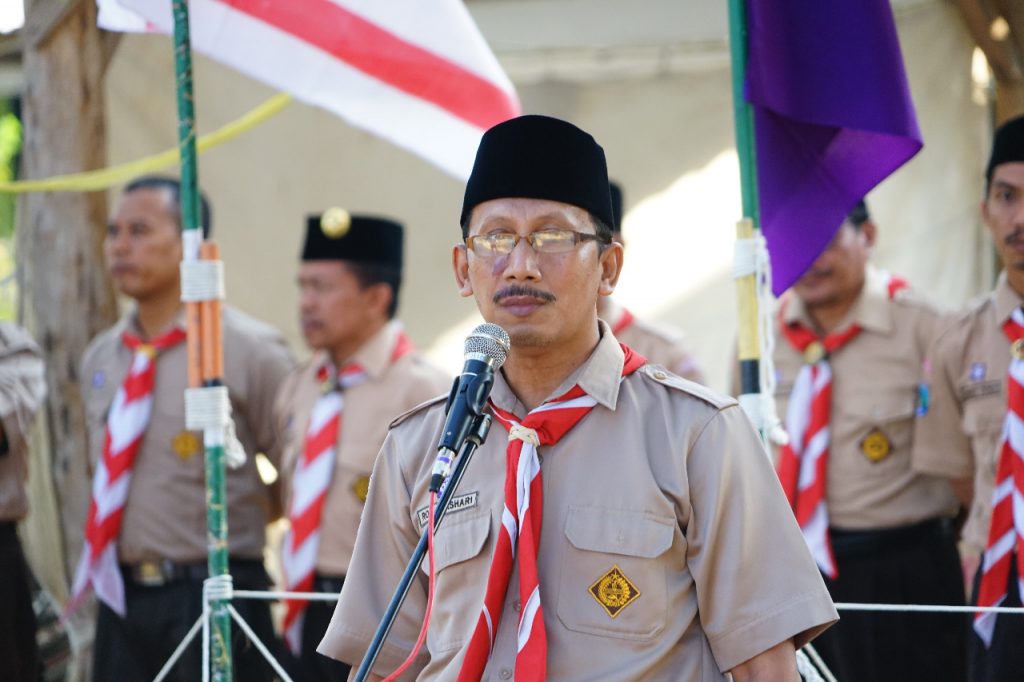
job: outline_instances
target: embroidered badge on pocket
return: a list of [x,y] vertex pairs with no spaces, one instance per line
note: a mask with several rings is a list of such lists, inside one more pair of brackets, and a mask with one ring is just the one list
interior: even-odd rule
[[590,586],[589,591],[594,598],[611,618],[615,618],[619,612],[638,598],[641,594],[639,590],[621,571],[616,564]]

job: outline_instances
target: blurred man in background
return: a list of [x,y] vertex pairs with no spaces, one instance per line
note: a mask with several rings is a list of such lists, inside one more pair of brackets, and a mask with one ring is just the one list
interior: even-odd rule
[[[275,408],[275,421],[284,445],[282,460],[283,489],[291,527],[281,551],[287,590],[339,593],[344,583],[373,466],[392,419],[425,401],[450,390],[451,378],[425,361],[395,318],[402,278],[404,231],[402,225],[384,216],[350,215],[339,207],[308,217],[298,279],[300,320],[305,341],[315,352],[310,361],[293,372],[280,388]],[[332,603],[291,600],[287,602],[283,628],[295,680],[345,682],[350,667],[315,652],[335,610]]]

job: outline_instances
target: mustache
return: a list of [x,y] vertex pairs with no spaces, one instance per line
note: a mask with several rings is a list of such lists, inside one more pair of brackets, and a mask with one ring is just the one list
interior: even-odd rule
[[1024,227],[1019,227],[1014,229],[1012,233],[1005,237],[1004,242],[1007,244],[1014,244],[1019,242],[1024,241]]
[[526,286],[520,285],[513,285],[500,290],[494,294],[492,300],[495,304],[499,303],[502,299],[510,297],[530,297],[548,302],[553,302],[557,299],[553,294]]

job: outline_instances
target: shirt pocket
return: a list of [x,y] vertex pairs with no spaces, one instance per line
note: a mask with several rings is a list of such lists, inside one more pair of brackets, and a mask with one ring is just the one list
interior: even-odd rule
[[832,427],[832,449],[839,447],[852,448],[853,454],[840,457],[838,453],[830,454],[829,466],[854,473],[872,476],[886,475],[895,470],[905,470],[909,465],[917,401],[917,385],[908,385],[880,390],[868,400],[851,401],[839,408],[845,416],[841,432]]
[[[428,633],[428,646],[431,651],[443,652],[457,649],[468,642],[482,606],[489,564],[481,555],[489,537],[491,525],[490,516],[485,514],[469,518],[447,516],[435,536],[435,583],[436,589],[433,614]],[[424,575],[429,579],[429,564],[426,556],[420,567]],[[478,595],[477,590],[466,586],[479,586]]]
[[1006,398],[1000,393],[990,393],[983,395],[978,395],[967,398],[963,404],[963,430],[970,440],[975,457],[983,458],[981,464],[994,475],[997,465],[1003,428],[1006,414]]
[[570,507],[564,531],[568,544],[565,557],[561,564],[557,610],[558,618],[567,629],[577,632],[640,641],[652,640],[664,628],[667,614],[667,564],[663,556],[671,547],[677,527],[675,519],[655,516],[646,512],[589,507]]

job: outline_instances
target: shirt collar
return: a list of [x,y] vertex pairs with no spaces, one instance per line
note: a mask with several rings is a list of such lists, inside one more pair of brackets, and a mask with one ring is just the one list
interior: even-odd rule
[[997,317],[997,321],[1001,324],[1010,318],[1014,310],[1021,306],[1024,300],[1009,284],[1005,270],[999,275],[995,289],[995,310]]
[[[598,319],[600,340],[586,361],[562,382],[548,397],[545,402],[561,396],[578,384],[586,393],[600,404],[611,410],[615,410],[625,357],[624,352],[605,321]],[[503,410],[525,418],[527,411],[507,383],[502,372],[498,372],[491,395],[492,401]]]
[[[133,307],[118,323],[118,333],[127,332],[139,338],[143,338],[143,332],[138,321],[138,312],[137,307]],[[187,322],[186,313],[183,305],[182,307],[172,322],[159,331],[154,337],[158,337],[170,331],[175,328],[186,329]]]
[[345,364],[359,364],[371,379],[378,379],[391,364],[391,359],[401,326],[397,320],[391,320],[366,341]]
[[[860,294],[834,331],[840,332],[855,324],[862,328],[881,333],[889,333],[893,327],[892,311],[888,303],[891,299],[888,288],[891,275],[869,264],[866,268],[865,282]],[[809,329],[815,329],[812,321],[801,299],[791,290],[783,302],[783,321],[788,325],[798,321]]]

